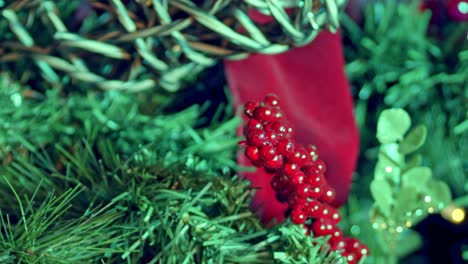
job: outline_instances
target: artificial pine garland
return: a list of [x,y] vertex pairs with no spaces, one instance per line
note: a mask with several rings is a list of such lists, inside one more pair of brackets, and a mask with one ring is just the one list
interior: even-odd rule
[[165,113],[163,105],[155,106],[158,95],[124,95],[118,92],[73,94],[64,97],[53,90],[44,95],[31,96],[31,90],[2,76],[1,98],[3,106],[0,115],[2,128],[0,132],[1,159],[0,174],[0,260],[4,263],[209,263],[345,263],[338,253],[321,250],[326,244],[326,239],[305,236],[302,228],[287,222],[270,229],[264,228],[249,207],[253,190],[247,181],[238,179],[235,175],[236,164],[234,158],[238,139],[234,134],[240,119],[227,117],[223,122],[200,128],[195,128],[202,118],[201,109],[195,106],[176,113]]

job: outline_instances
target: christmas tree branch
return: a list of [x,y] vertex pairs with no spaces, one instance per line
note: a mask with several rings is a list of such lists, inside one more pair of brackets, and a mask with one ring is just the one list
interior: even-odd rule
[[[204,107],[192,106],[176,113],[164,113],[163,105],[157,106],[143,96],[114,93],[100,93],[70,94],[65,98],[55,90],[31,98],[27,88],[16,85],[7,79],[5,89],[0,90],[0,100],[4,106],[0,113],[2,129],[0,133],[1,158],[4,166],[0,167],[0,205],[3,223],[1,259],[16,262],[33,263],[37,262],[58,263],[82,262],[129,263],[271,263],[275,261],[285,263],[333,263],[342,256],[322,250],[323,240],[303,235],[303,230],[288,224],[281,225],[273,229],[265,229],[249,207],[254,191],[247,180],[237,178],[233,170],[238,168],[235,159],[238,139],[234,134],[241,120],[228,116],[223,123],[212,122],[204,127],[197,127]],[[18,203],[10,202],[16,191]]]

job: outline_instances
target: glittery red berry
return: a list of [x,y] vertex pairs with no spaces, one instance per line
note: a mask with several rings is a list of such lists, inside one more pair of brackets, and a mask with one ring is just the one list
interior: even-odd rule
[[305,209],[307,203],[307,199],[305,198],[300,197],[296,194],[294,194],[290,196],[288,202],[291,208],[295,209],[295,208],[303,210]]
[[275,94],[267,94],[264,99],[263,101],[266,105],[271,106],[277,107],[279,104],[279,97]]
[[258,104],[259,103],[253,102],[249,101],[251,102],[247,102],[244,107],[244,111],[245,115],[249,118],[253,117],[253,114]]
[[341,255],[346,258],[348,264],[357,264],[357,259],[355,255],[355,254],[347,252],[343,252]]
[[346,242],[345,238],[341,236],[342,237],[331,237],[329,241],[330,247],[330,248],[332,251],[345,250],[346,246]]
[[292,141],[288,139],[280,139],[277,144],[276,146],[277,150],[278,153],[284,156],[288,156],[294,153],[295,146],[294,145],[293,141]]
[[341,220],[341,213],[337,209],[330,207],[328,208],[330,212],[328,216],[328,217],[333,223],[338,224]]
[[290,216],[292,222],[296,224],[304,224],[307,219],[303,211],[298,209],[293,209]]
[[275,170],[281,168],[281,167],[283,163],[283,157],[280,155],[276,155],[274,158],[265,162],[265,165],[267,168]]
[[268,145],[260,148],[260,157],[265,161],[269,161],[273,159],[276,155],[276,150],[272,145]]
[[[327,205],[321,203],[316,200],[310,200],[308,204],[305,209],[304,209],[308,217],[314,218],[318,218],[323,220],[327,220],[329,223],[333,223],[334,222],[327,219],[324,219],[324,213],[323,213]],[[326,215],[328,215],[328,211],[327,213]]]
[[263,126],[259,121],[254,119],[250,119],[245,127],[245,129],[244,133],[246,134],[252,131],[257,130],[262,130],[263,128]]
[[358,240],[353,238],[346,238],[346,251],[349,252],[354,253],[357,259],[363,258],[361,257],[364,255],[369,255],[369,251],[368,247],[363,244]]
[[276,121],[274,121],[272,125],[272,129],[276,132],[277,132],[280,138],[292,138],[294,134],[293,128],[289,125],[287,123],[284,119],[276,119]]
[[276,133],[280,133],[283,134],[287,132],[287,127],[285,123],[280,121],[276,121],[271,123],[271,129],[275,131]]
[[343,238],[343,233],[338,227],[334,226],[330,235],[331,235],[331,238],[329,239],[338,238]]
[[285,176],[281,173],[277,173],[272,177],[270,182],[271,186],[275,191],[279,191],[284,189],[287,187],[288,183],[287,177]]
[[294,175],[295,173],[299,171],[299,167],[296,164],[292,163],[285,163],[283,166],[283,172],[287,175]]
[[[344,254],[350,263],[356,263],[364,255],[368,254],[368,248],[359,242],[350,243],[344,238],[341,230],[336,225],[341,221],[341,215],[338,210],[328,205],[334,200],[336,194],[332,188],[328,185],[324,176],[326,169],[325,163],[319,159],[316,147],[312,146],[305,147],[295,142],[293,129],[283,115],[276,95],[267,95],[262,103],[249,102],[245,106],[245,113],[250,120],[244,128],[244,134],[248,140],[242,144],[246,145],[245,154],[250,161],[257,167],[262,166],[268,173],[273,174],[270,184],[276,192],[277,199],[281,202],[288,202],[289,206],[287,212],[293,223],[302,225],[307,222],[304,226],[306,232],[313,232],[313,236],[321,236],[330,235],[329,244],[332,250],[346,250]],[[350,249],[350,244],[354,246]]]
[[265,132],[267,140],[273,145],[276,145],[278,142],[278,137],[276,133],[274,131],[270,130],[266,130]]
[[308,146],[307,145],[306,150],[308,152],[309,158],[310,156],[313,161],[314,161],[318,158],[318,154],[317,150],[315,146]]
[[309,162],[310,158],[308,155],[306,150],[303,147],[298,149],[298,152],[302,153],[301,154],[299,158],[300,158],[300,162],[299,160],[298,164],[300,167],[304,166],[307,162],[308,160]]
[[272,110],[270,107],[261,106],[256,108],[253,114],[254,114],[255,119],[256,119],[263,123],[273,120],[274,118]]
[[317,212],[317,217],[322,219],[325,220],[326,220],[330,223],[334,223],[335,222],[330,220],[332,212],[332,208],[326,204],[321,204],[321,205],[318,211]]
[[251,161],[257,161],[259,157],[259,151],[257,147],[253,146],[247,146],[245,149],[245,154],[247,158]]
[[300,167],[304,166],[308,159],[306,151],[302,148],[298,148],[292,153],[286,156],[287,160],[292,163],[295,163]]
[[305,198],[309,197],[309,194],[311,190],[311,186],[309,184],[301,183],[302,184],[298,184],[295,188],[296,188],[296,194],[298,197]]
[[270,131],[270,130],[274,132],[272,128],[272,126],[273,122],[265,122],[261,125],[263,125],[263,130],[266,131]]
[[255,130],[245,135],[247,136],[247,140],[249,144],[255,146],[259,147],[265,145],[267,142],[266,133],[263,131],[259,130]]
[[283,137],[288,138],[293,138],[294,136],[294,130],[291,126],[287,126],[286,128],[286,132],[283,136]]
[[315,165],[320,173],[323,174],[326,172],[326,167],[325,163],[321,160],[319,158],[315,163]]
[[316,219],[312,224],[311,229],[315,237],[316,236],[323,236],[332,234],[334,230],[334,226],[330,223],[321,219]]
[[305,166],[301,168],[304,173],[305,173],[307,177],[315,176],[316,175],[320,175],[320,173],[318,169],[317,169],[315,165],[308,165],[306,166]]
[[308,217],[316,218],[318,214],[318,212],[321,207],[320,208],[320,203],[316,200],[310,200],[312,201],[308,201],[308,202],[304,207],[304,211]]
[[312,187],[310,192],[309,193],[309,198],[316,199],[317,199],[322,195],[322,191],[323,192],[321,187]]
[[347,245],[346,250],[346,251],[350,252],[354,252],[361,247],[361,242],[355,238],[347,237],[346,240]]
[[291,184],[295,185],[302,184],[304,181],[305,177],[303,172],[298,170],[294,174],[289,176]]
[[336,196],[335,190],[329,185],[324,185],[323,187],[322,185],[323,191],[323,192],[319,199],[320,200],[324,202],[329,204],[333,202]]
[[357,258],[360,259],[364,256],[369,256],[370,252],[369,248],[365,245],[361,243],[361,247],[356,253]]
[[323,186],[325,182],[326,182],[324,177],[321,174],[310,176],[306,173],[305,172],[306,177],[305,182],[309,184],[314,187],[319,187]]
[[283,113],[280,109],[276,108],[272,108],[274,109],[271,109],[273,118],[271,119],[276,121],[279,120],[280,120],[284,118],[284,114]]

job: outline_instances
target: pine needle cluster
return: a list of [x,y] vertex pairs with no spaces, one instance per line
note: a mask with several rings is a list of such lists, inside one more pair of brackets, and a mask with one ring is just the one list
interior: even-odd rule
[[117,92],[100,93],[96,92],[62,94],[57,90],[50,90],[43,94],[22,86],[2,75],[0,94],[0,151],[0,259],[2,263],[267,263],[345,263],[338,253],[326,253],[324,240],[304,235],[304,230],[287,222],[270,229],[265,229],[249,206],[254,191],[246,180],[238,178],[235,173],[238,168],[235,161],[238,138],[234,134],[241,121],[230,114],[231,105],[221,109],[227,112],[223,121],[202,126],[204,107],[195,105],[178,112],[168,112],[164,105],[155,103],[159,94],[128,95]]

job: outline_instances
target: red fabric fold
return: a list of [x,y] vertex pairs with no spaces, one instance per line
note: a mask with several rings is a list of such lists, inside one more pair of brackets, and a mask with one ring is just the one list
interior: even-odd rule
[[[357,127],[354,120],[352,99],[349,86],[344,71],[344,62],[339,34],[332,34],[328,32],[322,32],[312,43],[304,47],[295,48],[287,52],[276,55],[267,55],[257,54],[240,61],[225,61],[225,72],[236,106],[240,106],[249,100],[260,101],[267,93],[274,93],[280,96],[282,108],[296,130],[296,137],[298,142],[304,144],[312,144],[317,146],[319,155],[325,162],[327,166],[326,176],[329,183],[335,188],[337,196],[333,206],[340,206],[347,198],[358,153],[359,138]],[[263,221],[267,222],[274,218],[280,221],[284,218],[284,212],[286,205],[278,202],[272,189],[269,184],[271,176],[259,169],[257,172],[244,174],[258,189],[252,205],[261,214]],[[243,155],[239,155],[239,163],[243,165],[250,165]]]

